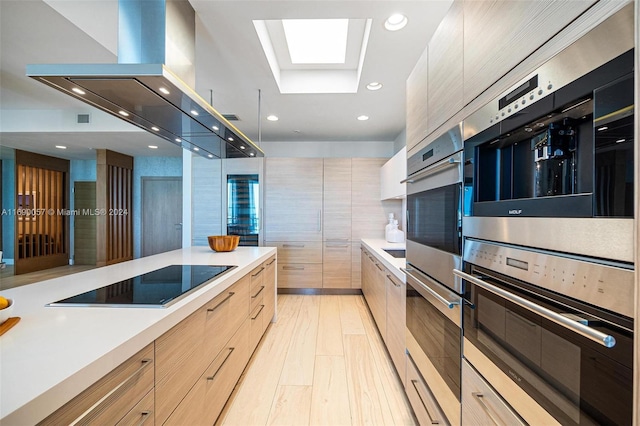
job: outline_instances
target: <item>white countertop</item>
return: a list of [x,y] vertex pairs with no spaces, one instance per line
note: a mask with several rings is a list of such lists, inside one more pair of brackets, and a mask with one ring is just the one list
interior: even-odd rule
[[374,255],[381,261],[383,265],[405,284],[406,278],[404,273],[399,268],[406,268],[406,258],[396,258],[382,250],[385,249],[406,249],[406,243],[390,243],[383,239],[362,239],[362,244]]
[[[191,247],[125,262],[3,291],[0,295],[14,300],[13,317],[21,317],[21,321],[0,338],[0,422],[3,426],[16,425],[29,425],[37,423],[209,301],[276,252],[274,247],[240,247],[229,253],[215,253],[207,247]],[[238,267],[198,289],[166,308],[60,307],[45,307],[46,304],[167,266],[173,264],[238,265]]]

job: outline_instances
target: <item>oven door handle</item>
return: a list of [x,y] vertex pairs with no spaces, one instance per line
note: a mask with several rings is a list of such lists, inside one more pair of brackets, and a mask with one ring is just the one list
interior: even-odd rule
[[461,161],[453,157],[449,157],[449,158],[434,165],[403,180],[399,183],[409,183],[411,184],[423,179],[433,174],[441,171],[448,168],[461,163]]
[[460,301],[450,301],[443,297],[435,291],[428,286],[422,283],[421,279],[420,279],[409,272],[415,269],[410,269],[400,268],[401,271],[415,280],[420,284],[422,288],[432,295],[435,298],[449,309],[453,309],[456,305],[460,305]]
[[605,347],[610,348],[615,347],[616,341],[614,337],[598,331],[592,328],[568,318],[555,312],[521,297],[511,293],[471,275],[457,269],[453,269],[453,273],[457,276],[470,282],[515,304],[582,336],[587,338]]

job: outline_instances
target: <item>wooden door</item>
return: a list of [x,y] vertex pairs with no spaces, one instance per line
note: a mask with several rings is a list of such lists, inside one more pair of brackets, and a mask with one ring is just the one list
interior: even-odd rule
[[74,216],[74,264],[79,265],[96,265],[96,234],[97,230],[96,225],[96,215],[87,212],[96,212],[96,181],[79,181],[74,183],[74,210],[80,213]]
[[142,256],[147,256],[181,248],[182,244],[182,177],[142,177]]
[[69,260],[68,228],[69,206],[68,189],[69,161],[53,157],[16,150],[15,204],[16,209],[15,222],[15,274],[20,274],[67,265]]

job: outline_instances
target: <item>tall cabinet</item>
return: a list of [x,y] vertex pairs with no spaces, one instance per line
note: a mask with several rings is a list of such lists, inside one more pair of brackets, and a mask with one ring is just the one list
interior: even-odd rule
[[348,289],[360,287],[360,238],[383,238],[386,219],[390,212],[400,216],[401,202],[397,200],[380,201],[380,169],[387,159],[383,158],[270,158],[265,159],[265,245],[278,247],[278,288]]

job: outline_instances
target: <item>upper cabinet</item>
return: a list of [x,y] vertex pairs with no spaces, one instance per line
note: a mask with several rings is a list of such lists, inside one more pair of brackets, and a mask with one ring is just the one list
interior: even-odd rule
[[266,162],[265,181],[265,241],[322,241],[323,180],[323,158],[268,158]]
[[464,105],[468,103],[489,87],[541,46],[592,5],[596,0],[567,1],[547,0],[528,0],[514,1],[492,0],[463,1],[464,22],[462,28],[464,43],[463,59],[464,63]]
[[407,152],[406,147],[404,147],[384,164],[380,170],[381,190],[381,200],[397,199],[398,198],[406,198],[406,183],[400,183],[407,178]]
[[438,27],[428,45],[428,87],[427,108],[428,114],[427,123],[428,135],[432,132],[464,107],[463,96],[463,6],[462,2],[454,2],[443,20]]
[[427,118],[428,113],[427,106],[427,100],[428,82],[427,78],[428,68],[428,58],[427,49],[425,49],[408,78],[406,84],[406,145],[409,150],[420,143],[428,135]]

